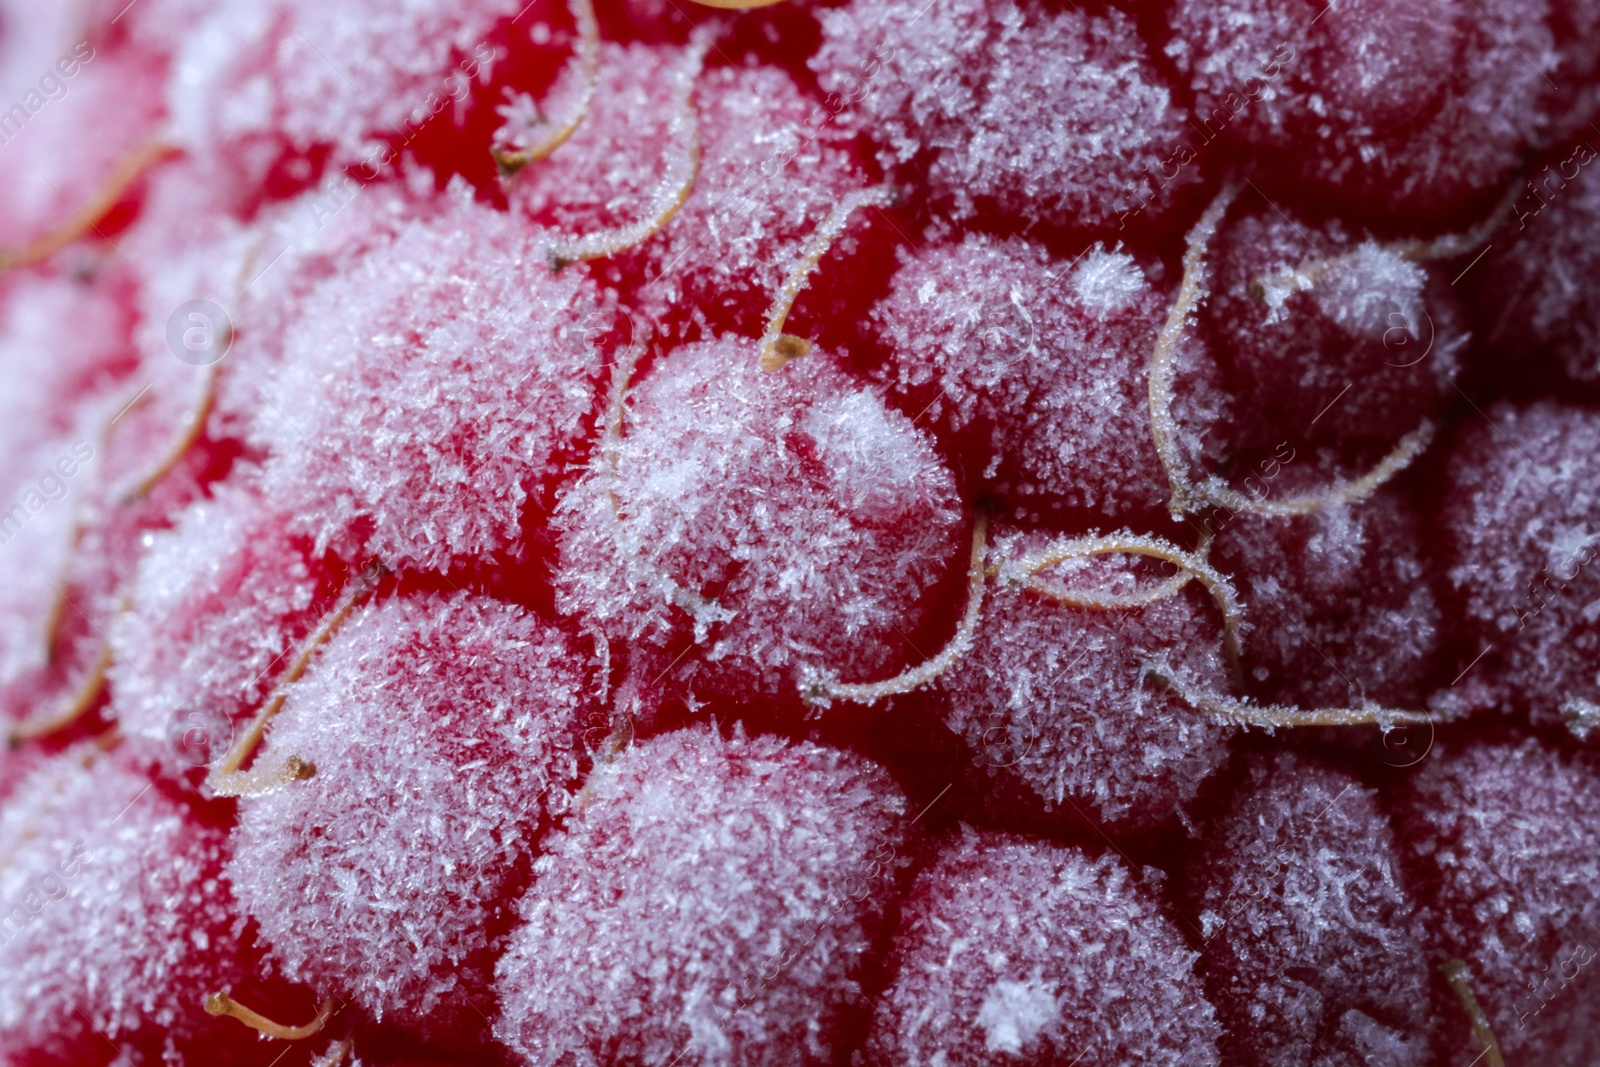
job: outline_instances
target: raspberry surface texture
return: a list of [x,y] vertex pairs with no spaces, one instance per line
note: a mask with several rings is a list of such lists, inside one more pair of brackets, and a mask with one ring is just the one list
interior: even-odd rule
[[1551,0],[0,0],[0,1067],[1600,1067],[1600,1]]

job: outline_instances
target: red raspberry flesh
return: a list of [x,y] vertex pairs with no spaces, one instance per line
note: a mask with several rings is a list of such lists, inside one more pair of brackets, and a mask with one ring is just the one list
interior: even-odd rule
[[1599,1063],[1600,592],[1592,568],[1600,521],[1600,5],[1588,0],[932,0],[97,0],[0,4],[0,727],[0,1065],[292,1067],[1197,1064],[1452,1067]]

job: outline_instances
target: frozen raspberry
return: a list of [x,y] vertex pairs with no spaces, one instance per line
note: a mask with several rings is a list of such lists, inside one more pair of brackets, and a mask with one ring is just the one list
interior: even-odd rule
[[1205,984],[1228,1035],[1221,1044],[1228,1063],[1322,1063],[1354,1066],[1377,1062],[1431,1062],[1431,984],[1422,925],[1399,876],[1394,837],[1375,792],[1351,777],[1291,756],[1256,763],[1241,794],[1206,836],[1199,858],[1186,873],[1192,905],[1202,925]]
[[1595,174],[1600,137],[1592,136],[1569,145],[1527,176],[1513,205],[1514,222],[1508,223],[1504,251],[1491,251],[1468,277],[1484,301],[1489,323],[1486,341],[1502,359],[1524,369],[1534,353],[1552,356],[1557,366],[1576,382],[1593,383],[1600,378],[1600,306],[1588,282],[1600,265],[1595,236],[1600,235],[1600,181]]
[[1457,654],[1472,682],[1486,690],[1485,700],[1526,713],[1543,722],[1568,721],[1585,734],[1600,696],[1595,656],[1600,640],[1591,605],[1597,597],[1595,572],[1590,566],[1600,534],[1594,527],[1600,489],[1600,418],[1590,411],[1543,402],[1527,408],[1501,404],[1469,423],[1452,451],[1448,469],[1449,487],[1440,519],[1446,536],[1448,576],[1457,600],[1461,630]]
[[514,16],[523,5],[509,0],[472,0],[463,4],[426,0],[396,6],[376,3],[330,5],[293,0],[262,6],[243,0],[222,0],[197,13],[188,0],[149,4],[131,13],[150,35],[170,35],[172,58],[168,94],[174,135],[181,146],[203,158],[242,193],[267,183],[279,171],[303,185],[323,163],[334,168],[363,163],[375,171],[437,114],[457,120],[474,87],[492,71],[497,49],[490,39],[500,20]]
[[[1103,559],[1075,560],[1044,572],[1049,584],[1042,589],[1001,587],[992,594],[971,652],[955,665],[941,683],[948,696],[947,723],[969,744],[990,773],[1015,776],[1051,810],[1077,811],[1097,822],[1149,823],[1166,818],[1194,798],[1201,782],[1224,761],[1226,728],[1145,679],[1145,668],[1158,659],[1196,688],[1224,694],[1231,688],[1222,653],[1222,623],[1198,592],[1187,591],[1141,608],[1100,609],[1064,604],[1049,594],[1051,588],[1108,600],[1162,583],[1151,567]],[[1043,547],[1039,536],[1002,537],[996,541],[999,552],[1012,557]]]
[[919,874],[903,908],[891,962],[896,974],[882,998],[866,1048],[866,1064],[939,1063],[955,1067],[999,1063],[1026,1065],[1065,1064],[1073,1061],[1166,1064],[1217,1064],[1220,1030],[1193,972],[1195,958],[1153,895],[1111,856],[1093,860],[1078,850],[1010,836],[968,832],[946,846],[934,863]]
[[[800,668],[831,670],[853,680],[892,674],[906,658],[899,636],[915,628],[931,587],[960,552],[960,514],[950,477],[923,435],[873,393],[856,386],[820,352],[771,374],[758,369],[758,344],[730,337],[669,352],[659,359],[634,391],[621,438],[608,445],[560,505],[561,557],[556,577],[562,610],[588,619],[647,655],[646,684],[671,667],[679,684],[697,693],[766,694],[794,699]],[[675,663],[692,647],[698,654],[686,663]]]
[[[1367,700],[1392,707],[1421,707],[1438,660],[1444,627],[1422,518],[1402,495],[1388,487],[1368,499],[1301,516],[1269,516],[1215,511],[1200,523],[1215,534],[1211,560],[1237,583],[1242,604],[1254,622],[1244,640],[1244,670],[1249,690],[1268,702],[1313,707],[1357,706]],[[1327,485],[1330,476],[1316,469],[1314,460],[1292,450],[1271,457],[1241,483],[1242,491],[1264,500],[1293,491],[1296,481]]]
[[1542,134],[1549,75],[1558,66],[1545,0],[1494,0],[1461,7],[1438,0],[1364,0],[1355,4],[1273,3],[1262,0],[1184,0],[1170,12],[1172,37],[1164,48],[1195,88],[1192,153],[1202,159],[1245,149],[1260,152],[1271,192],[1311,203],[1334,205],[1356,217],[1423,231],[1493,204],[1495,191],[1512,177],[1524,151]]
[[602,356],[587,335],[606,314],[601,298],[580,270],[555,274],[527,248],[505,248],[501,228],[477,207],[461,202],[417,219],[350,267],[307,291],[282,339],[283,365],[268,370],[250,437],[270,454],[262,474],[268,497],[292,517],[292,527],[348,558],[375,556],[389,567],[443,571],[458,557],[515,552],[525,505],[574,457],[598,398]]
[[[1600,982],[1594,977],[1600,961],[1600,915],[1592,889],[1596,876],[1597,838],[1592,814],[1600,802],[1600,780],[1592,759],[1528,739],[1518,743],[1495,743],[1433,754],[1405,801],[1398,839],[1431,911],[1432,961],[1437,967],[1453,957],[1466,965],[1452,980],[1456,993],[1469,990],[1506,1062],[1576,1063],[1594,1059],[1600,1030]],[[1459,1002],[1449,1005],[1460,1013],[1450,1023],[1452,1060],[1475,1054],[1469,1013]]]
[[[0,1060],[10,1067],[422,1067],[428,1065],[1125,1063],[1567,1064],[1595,1061],[1592,732],[1600,723],[1590,455],[1600,450],[1589,284],[1600,73],[1598,0],[1194,0],[790,1],[583,0],[91,0],[51,6],[0,0]],[[103,822],[105,843],[61,889],[57,858]]]
[[548,815],[563,810],[576,777],[579,741],[591,699],[589,671],[564,637],[520,609],[461,595],[386,600],[346,621],[291,691],[257,760],[272,763],[294,756],[314,766],[314,775],[241,804],[235,856],[227,868],[243,912],[257,923],[270,960],[284,975],[383,1019],[391,1017],[437,1029],[472,1021],[487,995],[496,934],[508,928],[507,901],[526,880],[528,859]]
[[221,873],[227,834],[150,778],[129,754],[75,749],[36,765],[0,810],[0,846],[7,858],[0,885],[6,910],[0,917],[0,1054],[9,1062],[110,1062],[104,1042],[140,1058],[135,1062],[160,1062],[162,1047],[184,1042],[217,1025],[199,1010],[207,994],[241,979],[230,894]]
[[[871,313],[888,355],[878,374],[913,419],[937,427],[971,491],[993,494],[1024,514],[1103,514],[1117,517],[1148,512],[1166,503],[1171,490],[1155,450],[1144,370],[1167,312],[1167,298],[1155,289],[1133,257],[1097,246],[1073,262],[1054,262],[1043,248],[1025,241],[970,235],[961,242],[904,255],[889,294]],[[1222,399],[1204,364],[1192,358],[1180,380],[1176,417],[1187,431],[1183,445],[1196,466],[1207,466],[1204,432],[1222,418]]]
[[[1183,142],[1185,116],[1149,60],[1130,17],[1115,9],[1090,17],[1079,8],[1055,13],[1032,3],[987,4],[974,0],[923,6],[858,0],[820,15],[825,44],[810,62],[839,122],[869,135],[878,145],[884,166],[924,182],[932,200],[964,217],[982,209],[1077,228],[1101,228],[1122,216],[1163,209],[1171,198],[1162,168]],[[1198,176],[1192,166],[1180,176],[1186,182]]]
[[519,910],[522,921],[496,971],[502,1013],[495,1032],[530,1065],[632,1062],[825,1064],[840,1061],[846,1019],[860,1010],[861,967],[901,860],[906,829],[902,796],[882,769],[839,751],[766,737],[724,739],[713,730],[696,728],[653,738],[597,770],[566,831],[550,840]]
[[1284,442],[1293,450],[1332,446],[1351,462],[1374,463],[1426,417],[1439,414],[1460,369],[1460,355],[1467,339],[1459,304],[1444,275],[1373,240],[1359,240],[1340,225],[1316,227],[1284,217],[1269,207],[1239,219],[1218,234],[1213,297],[1204,317],[1209,347],[1220,363],[1241,417],[1226,432],[1240,458],[1249,463]]
[[[263,249],[266,225],[251,229],[234,216],[230,205],[218,193],[213,174],[200,159],[180,155],[164,161],[148,174],[136,219],[117,241],[117,251],[135,270],[139,319],[134,335],[139,352],[147,362],[192,370],[195,378],[232,353],[238,332],[251,332],[240,308],[246,294],[260,299],[282,275],[261,272],[282,248]],[[195,300],[206,300],[220,307],[231,322],[210,323],[209,336],[184,335],[196,322],[181,310]],[[176,350],[170,332],[175,320],[180,328]],[[235,336],[226,334],[231,323]]]

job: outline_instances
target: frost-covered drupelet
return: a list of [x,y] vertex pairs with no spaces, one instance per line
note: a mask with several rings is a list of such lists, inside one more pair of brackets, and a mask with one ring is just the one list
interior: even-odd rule
[[1428,944],[1414,901],[1400,875],[1394,837],[1378,794],[1347,774],[1287,755],[1257,762],[1232,805],[1206,833],[1199,857],[1185,874],[1191,907],[1200,922],[1205,986],[1228,1035],[1220,1043],[1228,1062],[1240,1064],[1326,1064],[1330,1067],[1363,1067],[1368,1064],[1433,1062]]
[[[697,177],[691,164],[698,124],[694,89],[702,64],[695,50],[682,47],[605,42],[599,47],[594,92],[569,138],[546,157],[528,163],[505,180],[506,195],[511,211],[545,231],[549,243],[559,247],[593,234],[618,230],[657,214],[651,208],[661,202],[677,203],[679,187]],[[496,135],[496,147],[510,158],[536,149],[577,116],[583,100],[582,87],[574,85],[568,93],[542,101],[527,93],[514,93],[497,109],[503,121]]]
[[[1193,799],[1202,781],[1223,763],[1228,730],[1146,677],[1146,666],[1163,665],[1193,689],[1226,695],[1230,687],[1223,654],[1221,621],[1194,588],[1144,606],[1100,609],[1065,604],[1044,591],[1007,585],[1003,563],[1000,582],[989,598],[973,647],[943,678],[946,722],[966,741],[989,773],[1015,775],[1052,811],[1081,812],[1093,820],[1135,824],[1161,821]],[[1075,561],[1044,571],[1045,589],[1086,594],[1089,600],[1135,595],[1161,584],[1148,568],[1110,557]],[[1003,534],[995,539],[998,557],[1014,557],[1045,548],[1050,541],[1036,534]]]
[[562,634],[521,609],[465,594],[391,598],[361,610],[341,627],[291,692],[256,762],[298,757],[316,766],[311,778],[241,802],[235,856],[228,867],[243,913],[256,922],[273,963],[287,976],[373,1016],[432,1029],[457,1027],[486,996],[496,937],[506,927],[508,899],[524,884],[539,833],[551,814],[565,809],[578,771],[580,739],[592,706],[591,674]]
[[1457,394],[1452,387],[1467,340],[1460,300],[1436,266],[1410,261],[1394,248],[1358,237],[1337,223],[1314,227],[1264,206],[1223,228],[1218,236],[1212,297],[1201,317],[1209,347],[1222,368],[1239,417],[1223,431],[1245,465],[1258,462],[1280,443],[1303,453],[1312,445],[1332,449],[1352,463],[1372,463]]
[[6,909],[0,916],[0,1057],[9,1062],[90,1062],[103,1056],[108,1039],[142,1062],[159,1062],[162,1045],[189,1040],[213,1024],[198,1008],[205,996],[240,979],[231,902],[221,871],[226,849],[226,829],[199,817],[141,767],[150,750],[101,752],[91,747],[73,749],[36,764],[0,809],[0,898]]
[[109,402],[117,388],[124,385],[136,359],[129,343],[136,316],[130,275],[114,269],[74,271],[56,268],[39,268],[0,275],[0,365],[8,386],[0,395],[0,451],[9,467],[19,467],[22,453],[85,431],[85,408]]
[[151,57],[108,46],[97,33],[85,37],[81,9],[71,5],[50,13],[31,5],[8,4],[0,14],[5,40],[0,43],[0,92],[6,104],[0,112],[0,143],[7,161],[0,173],[0,262],[57,232],[77,227],[89,229],[112,204],[100,202],[101,195],[134,176],[155,153],[163,131],[162,87],[165,67]]
[[294,517],[292,528],[351,559],[371,554],[392,568],[443,571],[460,557],[516,554],[525,504],[545,493],[584,440],[598,396],[602,356],[589,338],[611,328],[600,294],[580,269],[556,273],[526,244],[507,240],[500,225],[470,203],[449,200],[440,209],[418,206],[416,219],[335,276],[323,280],[305,294],[282,340],[282,365],[266,371],[249,439],[269,453],[263,476],[268,498]]
[[[675,220],[647,250],[640,301],[664,327],[676,322],[687,337],[724,328],[758,333],[770,301],[814,234],[846,197],[870,185],[842,130],[817,118],[815,98],[784,72],[765,66],[748,69],[717,67],[705,71],[695,91],[704,152],[692,194]],[[813,285],[838,284],[837,272],[848,271],[855,237],[879,217],[878,208],[863,208],[848,224]],[[801,294],[800,307],[818,298]]]
[[[1267,702],[1315,707],[1347,707],[1370,701],[1396,708],[1424,706],[1445,629],[1423,521],[1410,501],[1390,487],[1367,499],[1298,516],[1261,516],[1218,509],[1198,521],[1215,533],[1211,561],[1236,583],[1242,604],[1255,622],[1243,642],[1243,670],[1247,690]],[[1331,479],[1311,458],[1291,453],[1289,463],[1275,463],[1275,481],[1259,475],[1244,485],[1265,500],[1294,491],[1296,485],[1326,485]]]
[[1590,281],[1600,267],[1600,165],[1596,152],[1596,139],[1589,137],[1561,147],[1559,153],[1529,174],[1514,204],[1515,219],[1508,223],[1502,249],[1489,252],[1481,266],[1488,269],[1472,281],[1489,314],[1486,340],[1500,359],[1526,365],[1530,352],[1548,355],[1573,380],[1589,384],[1600,380],[1600,302]]
[[[1144,370],[1167,312],[1167,298],[1157,291],[1133,256],[1098,245],[1075,261],[1054,261],[1042,247],[1019,238],[1003,239],[974,234],[959,242],[905,253],[887,297],[872,310],[872,323],[888,356],[875,375],[888,386],[903,411],[938,428],[947,448],[960,459],[970,490],[994,493],[1021,512],[1048,513],[1065,508],[1119,517],[1164,505],[1171,490],[1155,449]],[[1222,395],[1192,346],[1184,348],[1173,415],[1181,428],[1179,445],[1194,466],[1207,467],[1205,431],[1222,417]]]
[[[174,366],[192,378],[215,371],[214,402],[207,421],[207,434],[229,441],[246,439],[263,406],[263,390],[270,374],[283,366],[291,334],[322,287],[335,277],[351,273],[378,249],[392,250],[401,232],[447,213],[462,189],[454,184],[440,201],[431,201],[409,186],[382,183],[337,193],[317,190],[264,206],[247,222],[237,217],[218,191],[203,163],[188,156],[153,173],[139,219],[119,244],[141,275],[139,350],[146,364],[171,378]],[[231,327],[225,346],[197,352],[190,367],[175,357],[169,332],[174,316],[184,328],[204,325],[178,313],[191,300],[205,300],[219,306],[228,321],[216,324],[210,340],[220,339],[223,328]],[[195,338],[179,335],[179,346],[209,339],[203,333]]]
[[1193,970],[1196,958],[1149,889],[1113,857],[1092,858],[1075,849],[1007,835],[967,831],[947,845],[933,864],[919,874],[906,899],[890,959],[894,977],[882,995],[863,1058],[871,1066],[961,1067],[1000,1064],[1034,1067],[1075,1062],[1217,1065],[1220,1029]]
[[1497,405],[1469,423],[1454,445],[1447,469],[1448,488],[1441,514],[1448,577],[1459,605],[1457,651],[1464,670],[1472,657],[1483,656],[1464,677],[1457,700],[1514,709],[1545,722],[1565,721],[1583,736],[1600,720],[1600,678],[1596,672],[1600,633],[1592,607],[1600,592],[1594,558],[1600,543],[1600,416],[1586,409],[1546,401],[1529,406]]
[[1181,167],[1171,159],[1183,142],[1186,117],[1150,60],[1131,18],[1116,9],[1090,17],[1079,8],[1056,11],[1034,3],[957,0],[928,7],[889,0],[857,0],[847,6],[819,12],[824,44],[811,61],[836,122],[873,138],[883,166],[925,182],[930,197],[964,217],[988,209],[1073,229],[1097,228],[1147,209],[1157,214],[1170,203],[1170,186],[1197,178],[1199,165]]
[[334,5],[294,0],[259,5],[246,0],[222,0],[198,11],[191,0],[158,0],[128,13],[134,32],[171,56],[167,96],[173,136],[183,148],[209,160],[216,174],[248,197],[279,175],[303,182],[321,165],[333,169],[360,164],[368,178],[390,172],[391,152],[402,150],[431,119],[458,122],[475,88],[488,77],[498,56],[494,30],[525,5],[514,0],[407,0],[403,3],[361,2]]
[[821,1065],[841,1061],[846,1019],[861,1011],[860,967],[891,892],[907,830],[903,796],[883,769],[842,751],[765,736],[724,738],[713,728],[697,727],[648,739],[596,771],[565,831],[551,839],[520,909],[522,921],[496,971],[501,1010],[495,1033],[531,1066],[632,1062],[730,1066],[745,1064]]
[[[142,547],[141,536],[191,500],[214,451],[198,447],[171,458],[176,428],[169,419],[183,405],[168,403],[170,378],[138,353],[135,340],[138,313],[136,277],[120,257],[84,259],[77,269],[33,268],[11,272],[0,286],[0,369],[14,385],[0,402],[0,454],[6,461],[0,478],[0,690],[0,705],[7,715],[40,723],[94,701],[109,652],[106,636]],[[163,363],[191,371],[169,354]]]
[[927,591],[961,552],[961,516],[951,477],[926,439],[905,416],[888,408],[876,393],[856,385],[821,351],[773,373],[758,370],[759,346],[753,339],[725,338],[664,353],[633,392],[622,436],[603,445],[592,467],[559,505],[561,544],[556,581],[561,609],[600,625],[609,637],[632,643],[654,678],[693,644],[698,654],[677,667],[682,684],[700,693],[795,695],[799,667],[834,671],[847,680],[875,680],[900,666],[900,640],[932,606]]
[[[1584,1063],[1600,1057],[1600,910],[1593,890],[1600,873],[1600,835],[1593,815],[1600,806],[1600,770],[1589,752],[1564,752],[1531,738],[1448,750],[1437,748],[1401,805],[1397,836],[1419,894],[1428,901],[1434,964],[1456,957],[1467,964],[1465,981],[1484,1014],[1507,1063]],[[1468,1014],[1453,995],[1449,1007],[1457,1012],[1446,1051],[1456,1060],[1468,1060],[1481,1049],[1469,1038]]]
[[318,613],[333,607],[338,577],[312,565],[306,540],[286,533],[287,516],[264,505],[256,479],[246,476],[224,483],[180,515],[172,529],[153,533],[127,591],[126,610],[117,614],[108,637],[117,651],[110,671],[115,697],[112,710],[123,732],[178,744],[182,756],[197,764],[212,762],[229,749],[236,728],[267,698],[299,645],[316,626]]
[[[814,123],[812,98],[785,73],[767,65],[704,67],[698,46],[602,45],[595,101],[572,137],[555,152],[518,173],[507,187],[512,210],[542,227],[541,244],[553,258],[579,258],[608,252],[607,278],[625,278],[634,302],[656,336],[678,341],[713,336],[724,330],[759,333],[767,307],[812,235],[846,195],[869,185],[836,125]],[[516,118],[538,107],[530,100],[511,110],[502,136],[512,136],[519,127]],[[547,129],[534,115],[533,130]],[[848,229],[840,248],[853,240]]]
[[1184,0],[1172,6],[1166,51],[1196,93],[1187,149],[1197,158],[1235,158],[1242,147],[1259,158],[1270,179],[1269,192],[1337,206],[1353,217],[1375,219],[1410,232],[1492,205],[1495,189],[1512,177],[1524,150],[1545,131],[1547,101],[1558,65],[1546,0],[1485,0],[1462,6],[1439,0],[1362,0],[1353,4],[1277,3],[1270,0]]

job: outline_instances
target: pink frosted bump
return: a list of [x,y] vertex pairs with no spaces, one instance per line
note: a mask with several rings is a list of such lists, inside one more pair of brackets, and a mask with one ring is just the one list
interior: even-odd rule
[[1190,146],[1198,157],[1231,158],[1241,144],[1266,156],[1287,193],[1331,201],[1349,212],[1413,232],[1492,205],[1495,191],[1515,173],[1523,152],[1545,132],[1552,73],[1559,67],[1546,0],[1488,0],[1465,6],[1442,0],[1362,0],[1354,4],[1276,3],[1266,0],[1182,0],[1169,14],[1172,36],[1164,48],[1196,92]]
[[1468,422],[1454,447],[1446,470],[1449,488],[1439,519],[1444,535],[1446,574],[1460,604],[1455,647],[1468,680],[1489,688],[1492,702],[1546,722],[1567,722],[1584,735],[1600,716],[1600,685],[1594,669],[1600,634],[1591,606],[1600,592],[1594,557],[1600,538],[1594,519],[1600,512],[1600,415],[1575,407],[1545,401],[1527,407],[1501,403]]
[[518,608],[458,593],[386,599],[357,611],[323,648],[276,718],[257,762],[299,757],[316,767],[311,778],[241,802],[235,856],[228,866],[243,913],[255,921],[274,965],[287,977],[362,1008],[373,1017],[415,1025],[457,1025],[484,1005],[496,931],[504,929],[500,902],[523,882],[539,834],[551,814],[565,809],[578,769],[580,738],[593,702],[589,669],[560,632]]
[[1114,9],[1090,17],[1080,9],[1045,11],[1039,4],[964,0],[925,7],[878,0],[860,0],[820,14],[824,44],[810,62],[839,124],[866,133],[878,145],[881,164],[923,178],[933,196],[963,216],[985,208],[1072,228],[1101,228],[1147,209],[1156,214],[1168,204],[1172,182],[1198,176],[1198,166],[1181,167],[1173,158],[1185,140],[1185,113],[1152,63],[1131,17]]
[[549,487],[588,438],[600,391],[601,354],[591,338],[610,329],[610,317],[593,283],[578,269],[557,273],[477,206],[452,196],[440,209],[427,209],[339,273],[318,281],[301,295],[283,334],[281,364],[264,369],[249,439],[270,453],[262,475],[270,500],[294,517],[293,528],[350,559],[373,555],[390,568],[443,571],[462,558],[518,553],[524,507]]
[[633,643],[654,666],[646,682],[692,646],[698,655],[678,665],[676,677],[700,691],[794,695],[799,667],[830,668],[851,681],[895,673],[900,634],[914,626],[928,608],[927,592],[961,551],[961,515],[952,479],[922,432],[819,352],[773,373],[758,369],[759,345],[752,339],[729,337],[666,352],[633,390],[625,427],[560,504],[561,554],[556,576],[560,608],[598,624],[610,637]]
[[[988,773],[1016,776],[1049,810],[1080,814],[1094,822],[1151,823],[1171,816],[1195,797],[1200,785],[1227,757],[1225,738],[1232,731],[1146,678],[1146,665],[1162,662],[1193,688],[1226,695],[1231,686],[1224,660],[1221,622],[1196,582],[1182,592],[1142,607],[1102,609],[1064,604],[1036,589],[1007,587],[1003,579],[990,593],[973,647],[939,682],[947,697],[945,716],[950,728],[964,738]],[[1043,573],[1055,588],[1096,595],[1134,595],[1162,584],[1155,568],[1124,558],[1104,556],[1089,560],[1077,559]],[[995,541],[1000,555],[1018,555],[1044,546],[1038,534],[1000,534]]]
[[[300,645],[338,594],[320,568],[313,569],[304,540],[286,533],[286,517],[264,505],[256,480],[243,476],[218,486],[210,498],[198,501],[178,516],[173,528],[152,533],[127,592],[126,609],[116,615],[109,637],[117,652],[110,671],[114,693],[112,712],[124,732],[164,740],[182,749],[179,755],[197,766],[222,758],[235,736],[271,692]],[[183,739],[190,730],[200,731],[186,743]]]
[[501,1010],[495,1033],[529,1064],[587,1067],[616,1061],[728,1066],[752,1063],[828,1065],[846,1054],[843,1024],[860,1006],[861,963],[886,906],[907,830],[903,796],[883,769],[842,751],[768,736],[723,738],[714,728],[694,728],[649,739],[597,770],[566,830],[551,839],[519,910],[522,921],[495,971]]
[[[1056,261],[1041,247],[1019,238],[1001,239],[975,234],[956,242],[904,254],[889,293],[872,311],[871,321],[889,356],[877,373],[905,412],[938,430],[947,448],[960,459],[973,488],[996,494],[1023,514],[1070,509],[1120,516],[1161,506],[1172,491],[1154,446],[1145,370],[1169,303],[1133,256],[1097,245],[1073,261]],[[1174,414],[1184,431],[1180,445],[1195,465],[1207,466],[1205,432],[1221,417],[1223,402],[1215,375],[1192,348],[1184,350]]]
[[225,831],[198,816],[162,782],[149,778],[136,754],[100,752],[91,747],[74,749],[37,763],[0,810],[0,846],[7,858],[0,880],[0,1051],[9,1058],[27,1052],[69,1057],[76,1063],[103,1054],[107,1039],[134,1052],[162,1047],[163,1039],[181,1040],[212,1023],[199,1007],[206,995],[239,979],[231,900],[221,871],[226,845]]
[[[1352,707],[1368,700],[1392,707],[1420,708],[1427,703],[1429,682],[1438,667],[1446,626],[1424,520],[1407,498],[1391,488],[1355,503],[1341,504],[1300,516],[1263,516],[1217,509],[1196,522],[1215,533],[1211,561],[1234,580],[1254,623],[1243,642],[1246,688],[1265,701],[1307,707]],[[1295,485],[1327,485],[1332,478],[1313,456],[1291,450],[1242,484],[1243,491],[1266,500],[1293,492]]]
[[1415,902],[1399,870],[1396,841],[1378,794],[1351,776],[1286,754],[1257,762],[1231,805],[1206,832],[1199,856],[1186,873],[1189,900],[1204,937],[1202,952],[1206,987],[1227,1033],[1221,1045],[1228,1062],[1242,1064],[1313,1063],[1357,1067],[1376,1062],[1431,1062],[1436,1024],[1430,999],[1429,945]]
[[[1581,1063],[1600,1055],[1600,920],[1593,889],[1600,876],[1600,840],[1593,815],[1600,802],[1600,774],[1590,753],[1562,752],[1532,738],[1456,749],[1436,748],[1400,807],[1399,840],[1416,883],[1430,905],[1431,961],[1437,966],[1454,957],[1467,964],[1466,981],[1507,1063]],[[1470,1038],[1469,1015],[1454,992],[1448,996],[1452,1060],[1465,1062],[1482,1049]]]
[[388,145],[404,145],[434,115],[458,122],[475,86],[488,77],[498,56],[492,36],[501,21],[516,15],[522,4],[513,0],[425,0],[397,5],[378,2],[330,5],[308,0],[284,0],[263,6],[247,0],[225,0],[196,12],[191,0],[175,0],[132,13],[150,37],[170,36],[171,59],[167,98],[175,138],[184,148],[211,161],[215,171],[243,191],[260,187],[278,171],[300,181],[312,176],[317,155],[332,169],[357,164],[382,168],[390,157]]
[[1113,857],[1091,858],[1076,849],[1008,835],[967,831],[944,848],[934,863],[919,874],[904,905],[891,957],[894,976],[881,998],[862,1061],[868,1065],[931,1064],[964,1067],[1001,1063],[1032,1067],[1075,1062],[1217,1065],[1220,1029],[1193,970],[1196,959],[1152,892]]

